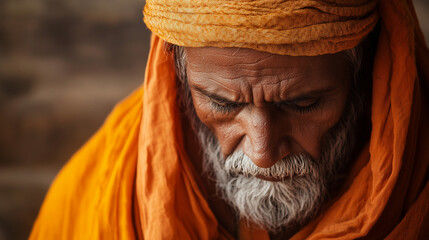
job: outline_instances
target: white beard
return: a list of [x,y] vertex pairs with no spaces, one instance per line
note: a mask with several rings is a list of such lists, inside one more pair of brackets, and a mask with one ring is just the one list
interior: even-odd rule
[[[313,217],[317,212],[326,192],[326,181],[321,177],[319,168],[311,159],[307,154],[294,155],[290,155],[285,159],[278,162],[270,168],[258,168],[241,150],[231,154],[225,161],[221,156],[219,145],[216,140],[207,135],[207,131],[200,131],[199,136],[205,150],[205,169],[214,173],[217,186],[225,200],[238,212],[240,217],[250,221],[254,224],[258,225],[271,232],[275,232],[286,226],[300,224],[307,219]],[[279,181],[267,181],[256,177],[256,175],[279,179]]]
[[[277,232],[284,228],[291,228],[304,225],[316,216],[328,195],[328,186],[335,179],[345,162],[353,143],[351,137],[354,121],[354,112],[352,111],[333,128],[327,135],[323,141],[327,143],[323,148],[321,160],[315,161],[306,153],[294,155],[289,155],[269,168],[261,168],[257,166],[241,151],[235,152],[225,159],[222,156],[219,143],[210,130],[197,119],[192,120],[194,128],[204,151],[204,170],[213,174],[219,191],[224,200],[234,208],[240,217],[253,223],[271,232]],[[265,177],[278,179],[280,181],[267,181],[256,177],[257,175]]]
[[[351,91],[351,97],[346,106],[342,118],[326,135],[322,141],[322,151],[320,160],[314,160],[306,153],[296,155],[292,154],[279,161],[270,168],[259,168],[245,155],[241,151],[233,153],[225,160],[222,156],[219,143],[211,131],[200,121],[195,112],[189,88],[186,82],[182,86],[182,94],[178,94],[178,101],[184,108],[184,114],[188,116],[204,152],[204,159],[203,164],[205,172],[213,176],[219,193],[224,200],[234,208],[240,218],[248,221],[271,232],[277,232],[283,229],[300,227],[312,220],[318,214],[323,202],[327,199],[334,181],[338,180],[348,162],[355,145],[355,125],[361,111],[361,103],[356,92]],[[258,175],[277,179],[281,181],[269,181],[254,177]]]
[[[354,148],[355,128],[356,122],[362,110],[362,101],[355,90],[351,90],[349,101],[346,105],[342,119],[326,135],[322,141],[322,151],[320,160],[314,160],[307,154],[291,155],[278,162],[269,169],[259,168],[246,156],[240,151],[232,154],[225,160],[222,156],[219,144],[212,132],[200,121],[196,115],[189,88],[187,84],[185,63],[186,59],[183,48],[177,48],[178,52],[175,57],[179,88],[178,101],[191,122],[194,130],[197,135],[204,153],[204,159],[203,163],[205,171],[214,177],[219,192],[226,202],[234,208],[240,218],[247,220],[271,232],[276,232],[285,228],[300,227],[312,220],[318,213],[323,203],[330,193],[333,183],[338,180],[349,160]],[[259,179],[256,174],[281,180],[275,182]],[[356,75],[359,66],[354,69]]]

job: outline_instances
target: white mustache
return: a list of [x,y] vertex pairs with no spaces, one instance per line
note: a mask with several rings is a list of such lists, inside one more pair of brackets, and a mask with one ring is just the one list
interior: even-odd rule
[[243,175],[247,177],[251,176],[255,177],[260,176],[282,180],[289,178],[309,175],[310,176],[317,177],[319,174],[317,170],[317,166],[308,154],[303,153],[301,154],[295,154],[289,155],[278,161],[274,165],[269,168],[261,168],[255,165],[249,157],[243,153],[243,151],[239,150],[230,155],[225,161],[224,167],[227,172],[233,175]]

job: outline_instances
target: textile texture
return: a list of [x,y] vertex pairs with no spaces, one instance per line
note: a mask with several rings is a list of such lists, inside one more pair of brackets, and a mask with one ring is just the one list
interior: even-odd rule
[[339,0],[325,0],[321,1],[307,0],[290,0],[286,1],[272,0],[243,0],[239,1],[221,0],[148,0],[144,9],[144,20],[150,30],[166,41],[181,46],[187,46],[200,47],[205,46],[250,48],[262,51],[286,55],[306,55],[311,56],[338,52],[356,46],[374,27],[378,19],[376,8],[377,0],[355,0],[351,1]]
[[[167,29],[176,13],[180,16],[190,1],[150,0],[144,12],[150,17],[166,14],[161,20],[146,20],[157,36],[152,36],[152,46],[146,70],[144,86],[118,105],[95,136],[74,156],[57,177],[48,194],[33,228],[30,239],[217,239],[228,239],[232,238],[219,224],[210,208],[200,183],[200,178],[185,149],[186,130],[182,129],[181,114],[176,100],[177,92],[173,61],[164,51],[164,39],[184,46],[198,46],[207,45],[221,47],[217,37],[209,43],[203,33],[197,31],[202,26],[194,22],[196,30],[192,33],[191,25],[179,25],[174,29]],[[354,162],[350,173],[339,192],[339,196],[327,203],[321,215],[295,234],[291,239],[423,239],[428,237],[429,201],[429,187],[427,183],[429,159],[429,108],[428,104],[429,82],[429,53],[418,25],[411,0],[380,0],[377,6],[372,6],[372,1],[301,1],[319,6],[326,4],[335,11],[356,15],[370,27],[373,16],[379,16],[380,30],[373,68],[373,86],[371,116],[372,127],[370,140]],[[243,239],[267,239],[269,234],[240,225],[239,236]],[[261,10],[265,3],[276,4],[284,1],[239,1],[235,11],[254,8]],[[326,49],[339,52],[345,48],[323,48],[320,53],[315,43],[323,39],[314,39],[315,45],[296,47],[310,55],[326,53]],[[346,48],[354,47],[366,33],[362,28],[349,38],[341,37],[337,39],[351,39]],[[226,22],[235,12],[218,12],[213,16]],[[242,27],[252,29],[249,24],[261,24],[243,20]],[[267,21],[267,29],[276,29],[276,23]],[[282,45],[287,43],[279,42],[254,46]],[[358,11],[348,5],[368,7]],[[304,7],[310,11],[315,11],[313,7]],[[225,1],[209,1],[213,3],[220,3]],[[348,35],[340,31],[341,36]],[[321,18],[329,16],[316,15]]]

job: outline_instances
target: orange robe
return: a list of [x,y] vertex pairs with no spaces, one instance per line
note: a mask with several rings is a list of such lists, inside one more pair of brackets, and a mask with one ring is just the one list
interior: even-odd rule
[[[171,59],[167,57],[163,49],[163,41],[157,37],[153,37],[144,86],[118,105],[108,118],[103,126],[87,144],[75,154],[54,181],[37,218],[30,239],[215,239],[227,239],[232,238],[218,223],[203,194],[198,175],[185,150],[180,114],[176,101],[175,77]],[[338,197],[327,204],[322,214],[294,235],[292,239],[354,239],[358,238],[377,239],[429,239],[429,193],[428,176],[429,154],[429,54],[419,27],[411,1],[385,0],[379,2],[380,32],[374,64],[373,80],[372,125],[371,139],[357,159]],[[267,234],[242,227],[239,232],[242,239],[257,239],[268,238]]]

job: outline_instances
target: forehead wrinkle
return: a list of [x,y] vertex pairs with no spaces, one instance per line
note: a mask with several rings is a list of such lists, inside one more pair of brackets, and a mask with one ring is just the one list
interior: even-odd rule
[[[234,90],[236,89],[231,88],[231,86],[228,86],[216,80],[211,77],[207,78],[206,80],[213,82],[216,85],[220,86],[222,88],[240,95],[242,93],[238,90]],[[235,86],[237,85],[233,82],[235,81],[230,80],[231,79],[227,79],[225,80],[229,80],[231,81],[230,82],[234,83]],[[206,87],[205,85],[204,87]],[[236,98],[235,96],[234,98]]]
[[[247,77],[243,76],[231,77],[224,77],[221,75],[208,75],[210,76],[204,79],[210,81],[214,84],[228,90],[229,92],[237,94],[230,100],[239,101],[252,102],[256,100],[260,102],[264,101],[268,102],[277,101],[282,101],[287,93],[291,91],[289,90],[304,80],[301,78],[296,76],[291,79],[291,76],[283,77],[280,75],[291,75],[286,73],[279,75],[272,75],[268,76],[264,75],[259,77]],[[206,88],[210,88],[204,82],[204,80],[196,80]],[[228,81],[225,84],[218,80]],[[234,85],[226,85],[228,83]],[[270,94],[270,90],[274,90]]]
[[[220,67],[226,67],[224,66],[233,67],[237,65],[236,61],[237,62],[243,62],[239,64],[248,65],[253,65],[256,63],[248,61],[253,59],[245,56],[235,56],[229,55],[225,53],[204,53],[198,55],[193,58],[198,61],[196,62],[198,63],[190,63],[189,58],[190,58],[188,55],[188,60],[187,62],[194,65],[199,64],[205,64],[214,65]],[[216,60],[210,60],[212,59],[218,59]]]
[[[283,82],[285,81],[280,82],[280,91],[279,96],[281,100],[283,100],[287,98],[289,94],[295,87],[299,85],[303,82],[305,78],[296,77],[296,81],[291,81]],[[282,85],[282,84],[286,84],[287,85]]]
[[187,73],[196,74],[200,73],[200,74],[204,75],[204,78],[209,78],[213,80],[214,81],[218,80],[222,80],[230,82],[234,82],[234,80],[243,78],[244,77],[240,74],[236,76],[233,74],[235,71],[224,68],[218,70],[220,71],[216,71],[215,67],[209,68],[208,70],[203,68],[205,70],[199,70],[200,68],[200,63],[192,63],[194,64],[189,64],[187,69]]
[[[193,72],[203,72],[208,74],[212,73],[220,77],[221,80],[225,80],[229,81],[234,80],[239,80],[245,78],[251,77],[256,78],[251,82],[257,82],[257,78],[265,78],[270,77],[273,79],[279,79],[272,84],[276,84],[281,81],[280,79],[285,78],[292,78],[299,74],[297,74],[292,67],[285,66],[281,66],[277,67],[266,64],[259,64],[275,57],[269,55],[262,58],[257,60],[256,62],[246,63],[232,63],[224,64],[225,61],[213,61],[216,63],[211,65],[213,66],[206,69],[210,70],[210,72],[206,71],[208,70],[202,71],[195,70],[201,68],[202,62],[193,63],[188,61],[190,67],[192,68]],[[219,55],[213,54],[206,54],[204,55],[217,57]],[[244,61],[250,58],[238,57]],[[231,56],[224,54],[219,54],[225,56],[228,58]]]
[[[222,52],[217,51],[214,53],[210,52],[214,50],[214,49],[210,50],[210,48],[206,48],[209,51],[198,54],[197,56],[205,60],[205,57],[215,57],[215,58],[219,57],[226,58],[221,62],[229,62],[226,60],[231,59],[235,59],[233,60],[240,59],[244,59],[245,64],[254,64],[258,64],[267,60],[270,58],[274,57],[274,55],[269,54],[262,52],[259,53],[257,57],[249,58],[246,54],[246,50],[249,50],[247,49],[239,49],[232,52],[227,51],[229,52],[220,51]],[[254,59],[258,60],[256,62],[252,61],[248,61],[250,60],[254,60]],[[245,50],[243,55],[243,51],[239,51],[241,50]],[[225,51],[229,48],[224,48]]]
[[244,57],[245,60],[249,59],[250,60],[256,60],[256,63],[255,61],[251,61],[242,63],[234,64],[237,66],[259,66],[263,67],[269,64],[264,63],[274,57],[270,55],[259,58],[246,58]]
[[245,77],[253,83],[257,83],[259,78],[261,80],[265,80],[269,79],[272,84],[278,84],[279,82],[284,80],[297,78],[310,74],[307,72],[299,72],[292,68],[286,67],[269,67],[261,68],[257,67],[253,68],[235,68],[228,70],[229,74],[234,76]]
[[282,74],[280,75],[267,75],[269,76],[264,75],[259,77],[246,77],[245,82],[250,86],[248,87],[252,88],[252,86],[261,85],[262,88],[265,89],[265,87],[269,87],[273,88],[278,89],[278,91],[284,92],[286,91],[300,82],[304,79],[304,78],[297,76],[289,76],[289,74]]
[[[276,70],[285,71],[289,69],[292,71],[293,68],[288,66],[254,66],[250,66],[251,64],[242,64],[236,63],[238,64],[234,64],[234,66],[241,66],[243,67],[238,68],[234,68],[240,70],[257,71],[269,71]],[[241,65],[245,65],[243,66]]]
[[[281,100],[279,98],[280,87],[276,86],[273,84],[261,84],[263,95],[264,98],[262,99],[266,102],[273,102]],[[265,94],[268,93],[270,94]]]
[[294,71],[285,71],[288,69],[284,68],[277,68],[279,69],[284,70],[282,71],[274,71],[276,68],[270,68],[256,69],[236,68],[232,69],[234,70],[230,70],[231,73],[235,75],[241,74],[242,76],[244,72],[246,76],[256,77],[275,76],[281,76],[285,78],[288,78],[290,74],[290,76],[297,75],[292,72]]
[[[233,86],[227,86],[227,85],[223,83],[218,81],[220,77],[221,78],[224,79],[220,76],[216,76],[217,79],[216,79],[209,75],[209,76],[202,78],[199,77],[189,78],[190,82],[205,90],[206,90],[212,93],[216,93],[218,92],[216,89],[219,88],[228,91],[228,96],[224,96],[222,97],[227,97],[229,98],[226,98],[231,100],[236,101],[241,98],[241,94],[240,90],[235,90],[237,89],[232,88]],[[237,88],[237,84],[229,78],[224,78],[230,82],[232,82],[235,88],[236,86]],[[210,84],[206,84],[209,80]],[[231,95],[233,95],[232,98],[234,99],[231,99]],[[215,89],[214,91],[213,88],[215,88]]]
[[[196,63],[189,63],[188,66],[193,69],[194,72],[204,72],[200,71],[194,69],[199,69],[203,66],[207,64],[211,67],[206,69],[209,69],[211,73],[218,75],[222,75],[228,76],[223,79],[231,78],[229,79],[238,79],[244,76],[259,77],[274,76],[278,76],[277,72],[282,72],[281,75],[289,74],[294,70],[290,69],[289,72],[287,67],[280,67],[266,66],[258,65],[254,63],[226,63],[223,61],[219,62],[212,63],[214,64],[200,62]],[[204,71],[205,73],[209,73],[208,71]]]
[[251,89],[252,89],[250,85],[247,82],[243,84],[239,84],[240,88],[241,93],[242,91],[242,96],[244,96],[244,101],[247,102],[253,102],[253,94],[251,94]]
[[[235,83],[237,81],[233,81],[235,80],[244,78],[241,76],[231,76],[223,71],[217,72],[212,71],[208,72],[206,71],[202,71],[188,70],[188,74],[189,72],[193,73],[200,74],[202,75],[195,77],[198,79],[200,79],[202,77],[205,79],[209,79],[213,81],[223,81],[231,83]],[[198,82],[203,82],[203,80],[198,80],[200,81]]]
[[252,100],[253,104],[258,105],[261,103],[265,102],[265,95],[263,85],[262,83],[257,83],[259,84],[254,85],[251,90],[252,96]]

